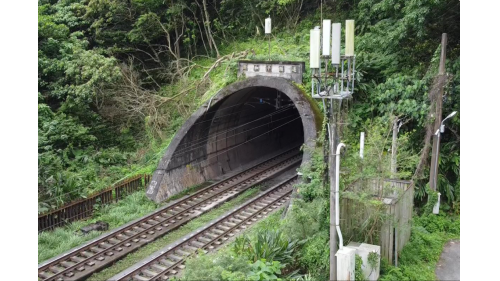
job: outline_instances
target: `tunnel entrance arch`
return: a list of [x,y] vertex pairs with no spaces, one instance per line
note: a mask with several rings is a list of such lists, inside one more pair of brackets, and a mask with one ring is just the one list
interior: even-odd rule
[[[301,89],[285,78],[259,76],[236,82],[224,88],[206,102],[186,121],[175,135],[160,162],[146,191],[147,196],[156,202],[160,202],[188,187],[210,180],[219,179],[242,170],[249,166],[290,148],[304,144],[309,147],[313,147],[321,124],[321,114],[318,107]],[[302,164],[306,163],[311,156],[304,151]]]

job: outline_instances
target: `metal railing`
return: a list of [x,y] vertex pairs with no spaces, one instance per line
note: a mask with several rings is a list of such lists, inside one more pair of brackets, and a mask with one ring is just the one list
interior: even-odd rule
[[39,232],[56,228],[77,220],[85,219],[93,215],[96,205],[104,205],[119,201],[129,194],[144,188],[151,181],[152,175],[142,174],[125,180],[117,184],[95,193],[85,198],[70,202],[55,210],[38,215],[38,230]]

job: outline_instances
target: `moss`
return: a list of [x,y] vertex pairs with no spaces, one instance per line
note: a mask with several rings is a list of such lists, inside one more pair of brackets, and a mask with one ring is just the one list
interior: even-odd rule
[[293,84],[300,92],[305,98],[311,107],[312,110],[314,115],[315,123],[318,134],[321,130],[323,123],[324,116],[323,113],[317,103],[311,96],[307,94],[307,92],[302,84],[297,84],[299,83],[292,82]]

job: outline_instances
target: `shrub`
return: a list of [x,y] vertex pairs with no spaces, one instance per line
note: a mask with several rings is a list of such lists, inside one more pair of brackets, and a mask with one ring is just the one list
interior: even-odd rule
[[295,279],[295,281],[315,281],[316,279],[310,274],[306,274],[304,275],[303,275]]
[[281,230],[268,230],[262,229],[257,232],[256,240],[252,242],[247,236],[237,237],[233,249],[235,254],[244,256],[253,262],[263,259],[270,261],[278,261],[284,265],[290,264],[293,260],[293,255],[300,245],[299,240],[293,240],[287,237],[283,233]]
[[452,219],[446,214],[441,213],[438,215],[432,215],[417,217],[415,220],[415,224],[424,227],[427,231],[432,232],[444,232],[453,234],[458,235],[460,234],[460,219]]
[[301,249],[298,261],[301,268],[309,273],[318,280],[328,280],[329,276],[329,237],[327,231],[323,231],[318,233],[305,243],[304,247]]
[[365,280],[365,278],[362,271],[362,267],[363,263],[362,258],[358,255],[356,253],[355,258],[355,280],[357,281],[361,281]]
[[321,229],[325,229],[329,226],[325,224],[329,206],[327,200],[320,198],[316,198],[311,202],[306,202],[299,199],[295,199],[292,209],[290,210],[283,227],[286,234],[290,237],[301,240],[311,237]]
[[427,216],[415,217],[410,240],[405,246],[402,251],[399,260],[399,267],[397,268],[391,265],[388,265],[386,260],[382,259],[381,264],[381,275],[379,280],[435,280],[436,278],[434,271],[443,249],[444,244],[452,238],[456,238],[459,234],[459,220],[444,216],[428,215]]
[[191,258],[186,261],[186,268],[182,280],[245,280],[245,276],[250,272],[251,268],[246,258],[242,256],[233,255],[230,251],[223,250],[213,255],[208,255],[201,253],[197,257]]
[[264,281],[265,280],[281,280],[277,275],[281,274],[281,270],[284,266],[280,262],[276,261],[266,261],[266,259],[257,260],[257,261],[251,265],[252,269],[248,276],[248,280]]

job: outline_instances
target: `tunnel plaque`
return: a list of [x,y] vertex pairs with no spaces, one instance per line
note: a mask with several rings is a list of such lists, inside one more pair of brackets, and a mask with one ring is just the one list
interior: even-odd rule
[[280,77],[291,80],[297,83],[302,83],[302,78],[305,67],[305,62],[299,61],[261,61],[239,60],[238,63],[238,77],[244,75],[248,78],[258,76],[276,77]]

